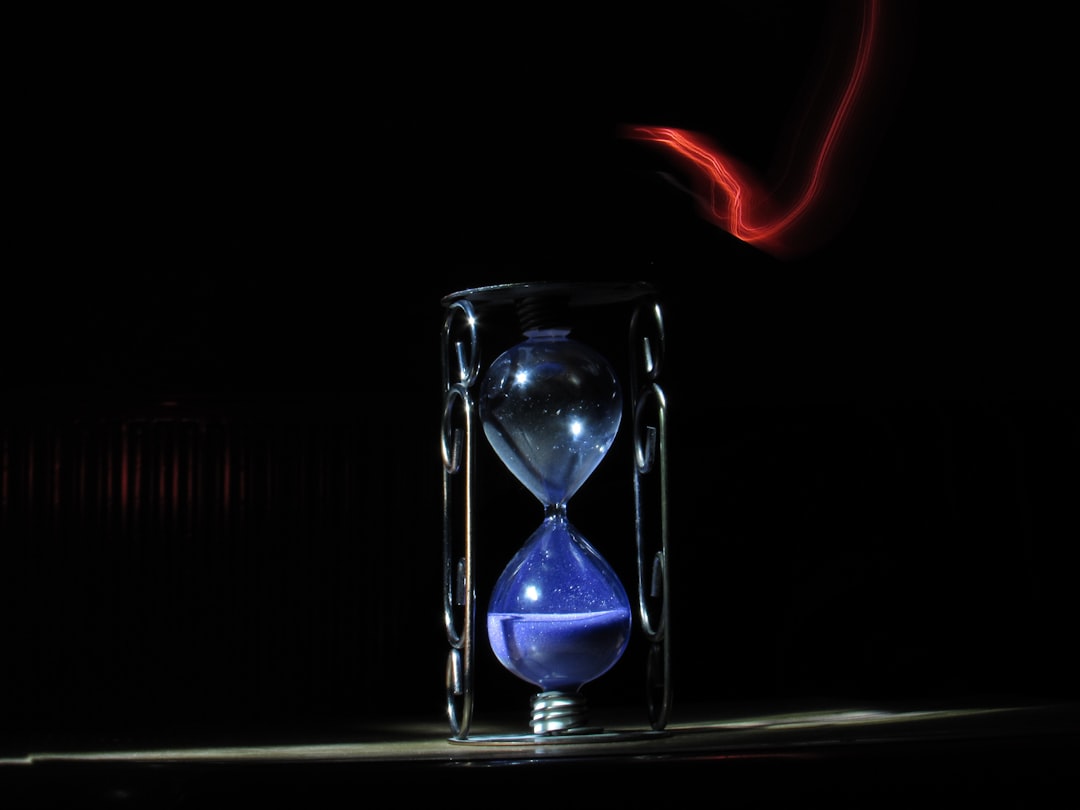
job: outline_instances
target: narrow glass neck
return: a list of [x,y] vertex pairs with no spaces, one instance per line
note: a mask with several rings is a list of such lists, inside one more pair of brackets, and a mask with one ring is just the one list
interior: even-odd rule
[[551,520],[558,522],[567,522],[566,509],[566,502],[552,504],[546,504],[544,508],[544,518],[545,522]]

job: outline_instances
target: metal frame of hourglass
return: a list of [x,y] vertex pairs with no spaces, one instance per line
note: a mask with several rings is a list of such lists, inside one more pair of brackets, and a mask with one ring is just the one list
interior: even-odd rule
[[[662,308],[655,288],[644,282],[531,282],[478,287],[449,294],[443,298],[444,318],[442,337],[443,409],[441,453],[443,466],[443,605],[449,652],[446,669],[447,710],[452,742],[506,743],[559,743],[630,739],[665,733],[672,702],[669,601],[667,402],[659,380],[663,364],[665,337]],[[527,340],[552,336],[555,346],[573,329],[572,324],[597,308],[615,309],[619,312],[628,311],[629,363],[628,420],[632,435],[633,532],[636,552],[638,610],[636,623],[647,642],[644,692],[650,728],[637,731],[609,731],[589,726],[583,698],[572,687],[562,691],[541,685],[533,698],[531,734],[471,735],[474,713],[478,601],[477,562],[482,538],[476,528],[477,438],[482,431],[480,405],[487,379],[483,376],[482,321],[509,309]],[[545,503],[544,522],[527,544],[568,533],[582,539],[571,524],[558,525],[559,511]],[[570,325],[563,331],[545,329],[544,317],[556,310]],[[520,469],[535,464],[507,465],[528,486]],[[618,649],[606,666],[610,668],[623,652]],[[622,389],[617,382],[620,412],[623,407]],[[507,568],[495,589],[502,590]],[[500,354],[492,367],[513,349]],[[591,469],[579,475],[583,482]]]

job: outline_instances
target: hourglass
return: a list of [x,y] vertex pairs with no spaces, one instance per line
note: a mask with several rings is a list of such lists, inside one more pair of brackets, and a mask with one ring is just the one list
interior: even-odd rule
[[537,733],[580,728],[585,715],[580,688],[609,670],[620,659],[629,641],[632,624],[631,604],[624,588],[611,566],[568,519],[567,504],[605,456],[616,438],[622,415],[623,397],[613,369],[599,353],[570,337],[567,327],[525,325],[525,340],[497,357],[481,382],[478,411],[485,435],[501,461],[543,505],[543,521],[499,577],[488,605],[487,624],[489,643],[504,668],[541,689],[533,704],[533,730]]
[[[476,611],[472,569],[471,463],[473,410],[495,455],[538,502],[541,521],[500,574],[488,599],[484,624],[491,650],[505,669],[534,687],[531,726],[535,739],[565,739],[606,733],[587,724],[587,702],[581,689],[613,668],[626,651],[634,626],[634,610],[616,571],[570,519],[570,502],[610,452],[623,421],[624,396],[615,370],[601,353],[572,335],[568,307],[618,302],[647,295],[648,286],[546,284],[480,288],[443,299],[451,306],[444,337],[447,402],[444,417],[444,495],[446,502],[444,527],[448,633],[453,647],[447,672],[451,724],[459,740],[467,737],[472,701],[471,675]],[[518,342],[499,354],[480,378],[476,304],[481,307],[512,302],[521,330]],[[453,565],[450,552],[450,479],[465,466],[466,555]],[[642,623],[654,649],[664,641],[663,623],[652,623],[645,597],[641,599]],[[635,477],[648,473],[655,444],[638,447]],[[643,563],[640,499],[637,504],[639,590]],[[450,335],[456,322],[463,324],[467,340],[454,342]],[[654,575],[666,583],[662,547]],[[459,608],[465,632],[458,632],[455,607]],[[470,389],[479,380],[479,393],[474,403]],[[654,715],[654,732],[666,722]],[[658,680],[667,688],[666,666]],[[650,680],[657,678],[650,657]],[[635,407],[635,424],[643,412]]]

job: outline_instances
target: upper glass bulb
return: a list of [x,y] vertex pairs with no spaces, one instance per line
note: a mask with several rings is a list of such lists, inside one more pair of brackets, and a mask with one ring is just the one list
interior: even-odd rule
[[527,331],[525,340],[502,354],[492,364],[481,386],[479,413],[487,439],[504,464],[544,505],[565,504],[594,470],[607,453],[619,429],[622,413],[622,393],[608,361],[591,347],[568,337],[568,329]]

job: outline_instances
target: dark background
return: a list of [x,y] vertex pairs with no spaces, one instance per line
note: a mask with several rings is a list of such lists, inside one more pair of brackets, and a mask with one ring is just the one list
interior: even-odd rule
[[[17,191],[4,293],[5,366],[0,414],[4,744],[9,749],[72,738],[348,731],[374,718],[444,717],[440,428],[442,296],[484,284],[542,280],[643,280],[655,286],[665,307],[670,434],[675,714],[701,701],[1075,698],[1071,553],[1077,537],[1079,425],[1068,211],[1072,204],[1049,36],[1058,24],[1035,14],[999,16],[980,5],[910,4],[890,18],[891,54],[835,224],[807,254],[781,260],[735,239],[703,218],[667,156],[619,136],[623,124],[675,125],[702,132],[765,175],[837,46],[830,36],[862,3],[720,3],[704,18],[647,12],[628,20],[453,18],[74,20],[26,32],[32,54],[18,80],[18,146],[7,153]],[[634,586],[629,463],[624,440],[572,504],[572,518]],[[488,545],[481,590],[540,520],[540,509],[483,453],[478,524]],[[530,691],[480,653],[476,711],[526,711]],[[622,663],[587,690],[597,706],[644,704],[640,640]]]

